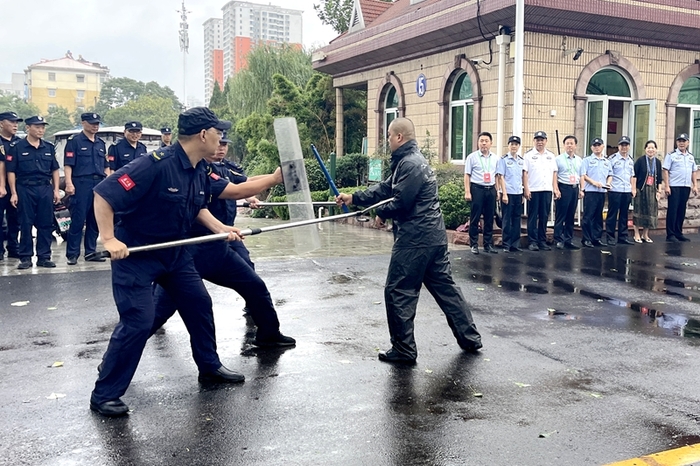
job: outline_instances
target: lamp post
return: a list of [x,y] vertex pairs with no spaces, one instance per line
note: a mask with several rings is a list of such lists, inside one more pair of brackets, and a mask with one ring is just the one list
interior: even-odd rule
[[187,14],[192,12],[186,10],[185,4],[183,0],[181,10],[178,10],[181,19],[179,33],[179,39],[180,49],[183,54],[183,99],[182,103],[185,109],[187,107],[186,75],[187,71],[186,63],[189,46],[189,40],[188,29]]

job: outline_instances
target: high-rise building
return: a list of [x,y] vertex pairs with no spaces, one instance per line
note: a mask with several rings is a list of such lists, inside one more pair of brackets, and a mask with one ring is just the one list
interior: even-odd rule
[[223,20],[218,18],[211,18],[203,24],[204,28],[204,46],[205,68],[205,102],[208,104],[212,94],[214,84],[217,83],[223,90],[224,82],[224,74],[223,59],[224,55],[222,30]]
[[109,69],[97,63],[93,63],[86,60],[80,55],[76,60],[69,50],[64,57],[52,60],[45,60],[28,66],[25,72],[25,82],[27,87],[28,101],[35,104],[43,115],[50,109],[63,106],[71,113],[79,109],[83,110],[96,105],[103,84],[109,77]]
[[[269,44],[288,44],[301,47],[302,41],[302,11],[279,7],[270,4],[264,5],[243,1],[229,1],[222,9],[223,13],[223,19],[211,18],[204,23],[205,45],[205,70],[211,69],[211,75],[205,71],[205,101],[209,101],[213,87],[213,82],[218,77],[214,74],[218,57],[217,50],[221,51],[223,67],[221,84],[246,66],[246,56],[256,44],[264,43]],[[208,39],[217,32],[221,30],[221,49],[214,48],[217,42]]]

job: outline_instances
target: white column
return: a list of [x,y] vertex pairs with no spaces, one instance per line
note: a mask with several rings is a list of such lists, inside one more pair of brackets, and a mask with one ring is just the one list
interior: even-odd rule
[[523,103],[524,81],[524,0],[516,0],[515,42],[516,43],[514,77],[513,86],[514,97],[513,98],[513,134],[522,137],[523,127]]

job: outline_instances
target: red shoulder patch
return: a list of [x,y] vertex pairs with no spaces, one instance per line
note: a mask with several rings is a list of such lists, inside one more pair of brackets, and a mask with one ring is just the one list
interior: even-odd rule
[[220,178],[217,174],[212,172],[210,175],[210,177],[216,181],[218,181]]
[[128,174],[125,174],[118,178],[118,181],[127,192],[136,186],[135,182],[130,178]]
[[6,161],[11,162],[13,160],[13,156],[11,155],[7,155],[6,157]]
[[74,153],[72,152],[66,152],[65,155],[67,158],[72,158],[74,157]]

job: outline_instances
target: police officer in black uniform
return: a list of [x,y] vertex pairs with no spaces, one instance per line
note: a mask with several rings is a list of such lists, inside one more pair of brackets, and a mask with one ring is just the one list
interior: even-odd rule
[[[16,134],[18,127],[18,123],[24,121],[14,112],[9,111],[0,113],[0,260],[3,260],[5,249],[5,241],[7,241],[7,250],[9,258],[19,258],[19,243],[18,239],[19,233],[19,222],[17,209],[10,202],[10,197],[9,185],[7,184],[6,171],[4,164],[6,154],[9,154],[10,144],[20,139]],[[7,226],[7,237],[2,227],[3,217],[6,216]]]
[[166,147],[171,145],[172,135],[172,129],[169,127],[164,127],[160,129],[161,133],[161,148]]
[[[223,225],[205,207],[210,194],[223,198],[240,198],[252,195],[282,181],[279,168],[272,177],[238,185],[227,183],[211,185],[202,158],[215,152],[221,138],[221,131],[230,128],[230,123],[221,121],[207,108],[197,107],[183,112],[179,117],[180,138],[176,144],[140,158],[118,170],[95,188],[95,212],[102,240],[111,257],[113,292],[120,318],[110,340],[90,402],[91,409],[105,416],[119,416],[127,414],[129,408],[119,399],[125,392],[135,372],[146,342],[157,319],[153,300],[152,283],[159,284],[178,305],[179,311],[190,334],[192,345],[206,347],[194,354],[206,354],[210,359],[196,360],[200,373],[200,381],[243,382],[243,376],[224,367],[215,354],[207,352],[207,348],[216,348],[211,300],[194,266],[193,259],[185,247],[178,247],[129,255],[128,247],[186,238],[195,220],[214,232],[230,232],[229,239],[235,239],[236,228]],[[121,222],[115,228],[113,221],[114,213],[120,213]]]
[[125,124],[124,137],[110,147],[108,151],[108,161],[110,170],[115,171],[137,158],[143,156],[147,155],[147,149],[145,145],[139,142],[142,135],[142,124],[137,121],[130,121]]
[[[65,150],[64,163],[66,194],[72,195],[69,205],[71,217],[71,223],[67,238],[66,256],[68,265],[76,265],[80,252],[80,244],[83,237],[83,227],[85,227],[84,249],[86,255],[95,252],[98,233],[93,206],[93,188],[104,179],[109,170],[105,142],[96,136],[101,122],[100,116],[95,113],[82,113],[81,118],[83,130],[68,140]],[[103,258],[95,257],[92,261],[103,262]]]
[[36,244],[37,266],[52,268],[56,265],[51,260],[51,248],[53,224],[53,204],[59,202],[59,166],[56,159],[54,145],[43,139],[47,124],[41,116],[33,116],[25,120],[27,137],[11,144],[10,152],[6,157],[9,183],[11,192],[11,202],[18,210],[21,228],[20,244],[19,248],[20,262],[17,269],[27,269],[32,267],[31,258],[33,254],[32,233],[33,225],[37,230],[37,240]]

